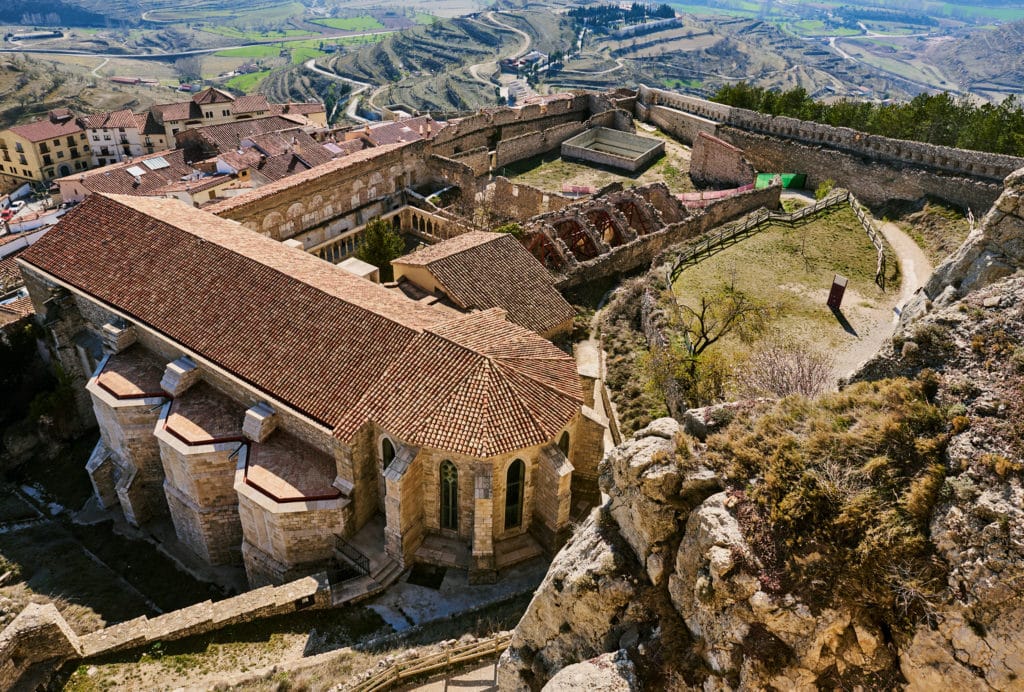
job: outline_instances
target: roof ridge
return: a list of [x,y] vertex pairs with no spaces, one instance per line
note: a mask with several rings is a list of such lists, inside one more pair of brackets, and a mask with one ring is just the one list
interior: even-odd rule
[[[196,231],[171,222],[162,217],[164,210],[160,208],[161,218],[143,209],[139,209],[123,201],[122,198],[137,204],[140,198],[108,193],[94,193],[97,195],[177,230],[202,242],[210,242],[246,261],[251,262],[288,279],[309,287],[324,295],[339,300],[414,332],[422,332],[423,329],[409,324],[389,312],[377,302],[361,301],[348,297],[340,296],[327,290],[322,286],[298,277],[285,271],[280,267],[241,251],[235,247],[227,245],[211,236],[218,231],[212,224],[206,223],[204,229],[210,234],[201,234]],[[323,262],[302,250],[278,243],[256,232],[246,228],[236,221],[204,212],[217,219],[221,223],[233,226],[232,230],[249,234],[258,243],[267,240],[275,245],[274,251],[284,255],[297,253],[301,256]],[[145,206],[161,207],[185,204],[176,199],[160,198],[146,198]],[[340,273],[344,271],[329,263]],[[186,207],[191,213],[192,207]],[[344,273],[345,278],[351,275]],[[382,292],[388,290],[381,287]],[[424,310],[430,309],[419,306]]]

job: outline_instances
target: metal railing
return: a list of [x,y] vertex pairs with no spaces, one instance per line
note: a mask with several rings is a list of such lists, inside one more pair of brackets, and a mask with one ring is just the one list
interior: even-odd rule
[[364,554],[340,535],[335,534],[335,544],[336,548],[343,558],[364,575],[370,576],[370,562],[369,557]]

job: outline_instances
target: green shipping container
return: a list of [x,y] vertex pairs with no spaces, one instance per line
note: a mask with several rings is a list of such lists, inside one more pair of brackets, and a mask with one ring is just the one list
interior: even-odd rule
[[798,173],[758,173],[755,184],[757,189],[761,189],[769,187],[773,179],[777,176],[781,177],[783,188],[788,188],[803,189],[806,184],[806,174]]

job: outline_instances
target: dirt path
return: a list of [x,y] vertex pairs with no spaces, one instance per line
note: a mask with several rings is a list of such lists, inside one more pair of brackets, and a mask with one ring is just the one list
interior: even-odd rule
[[901,290],[897,305],[894,309],[893,321],[897,322],[902,308],[917,290],[925,284],[933,272],[934,268],[923,251],[913,239],[895,224],[891,222],[884,222],[879,225],[881,231],[897,256],[901,272]]
[[844,301],[844,312],[857,333],[854,341],[835,354],[834,375],[837,379],[848,376],[879,351],[885,340],[891,337],[903,307],[909,299],[929,278],[934,268],[916,242],[901,229],[891,222],[882,222],[879,226],[899,264],[901,284],[899,293],[891,302],[891,315],[884,309],[860,307],[860,300],[855,292],[848,291]]

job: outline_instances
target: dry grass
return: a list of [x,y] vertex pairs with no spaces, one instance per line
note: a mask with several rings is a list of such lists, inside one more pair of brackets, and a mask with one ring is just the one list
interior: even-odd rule
[[942,411],[927,400],[924,384],[901,379],[860,383],[812,402],[802,397],[788,397],[759,417],[740,415],[724,430],[708,439],[708,460],[730,479],[744,530],[763,567],[761,575],[763,587],[780,592],[799,590],[814,608],[823,608],[838,601],[862,608],[894,626],[906,629],[932,616],[933,605],[945,596],[945,565],[936,557],[927,526],[944,485],[949,425]]

